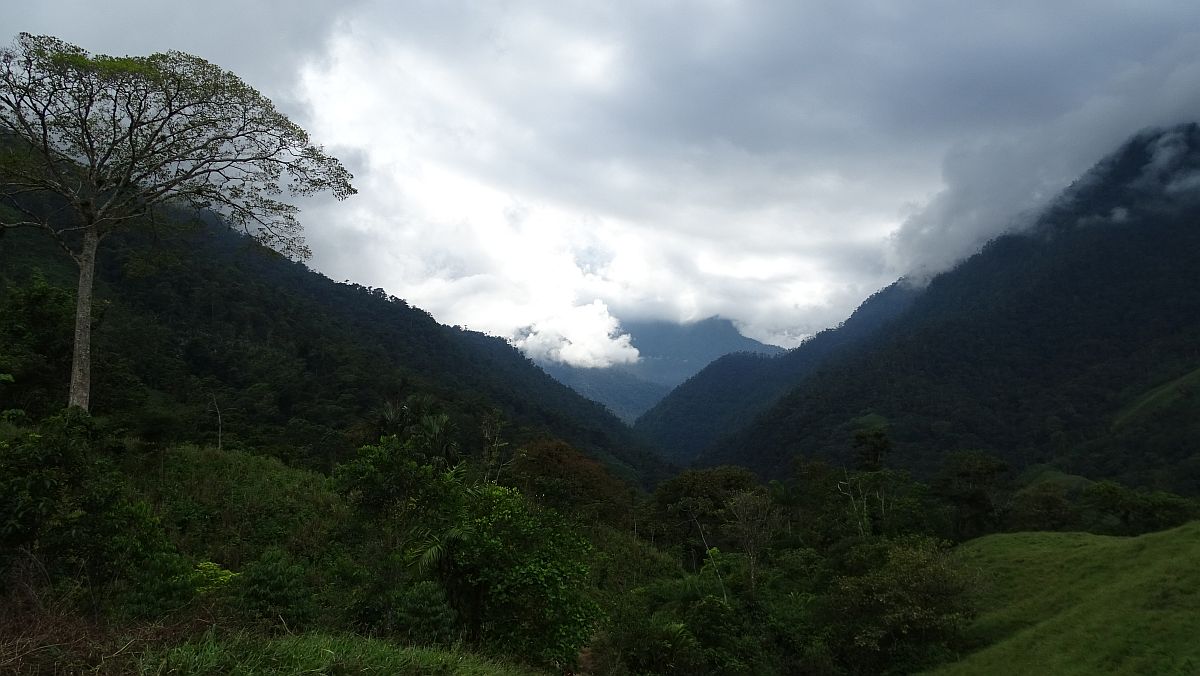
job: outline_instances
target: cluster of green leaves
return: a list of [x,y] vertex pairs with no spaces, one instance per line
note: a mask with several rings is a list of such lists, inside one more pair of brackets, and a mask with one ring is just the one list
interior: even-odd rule
[[360,450],[359,458],[340,467],[334,480],[362,520],[358,524],[362,542],[383,565],[374,579],[437,584],[459,621],[462,635],[471,641],[542,664],[570,665],[590,635],[597,609],[586,594],[588,543],[555,511],[537,506],[515,489],[484,480],[471,480],[467,466],[437,464],[418,436],[401,439],[393,435]]
[[[48,418],[34,429],[0,442],[0,571],[13,575],[12,581],[35,587],[47,582],[58,588],[58,593],[78,597],[99,611],[100,597],[91,590],[117,590],[116,594],[153,587],[166,605],[182,600],[171,596],[176,577],[186,572],[186,565],[175,553],[149,505],[138,497],[110,457],[96,442],[101,434],[87,415],[74,410]],[[166,574],[162,579],[146,580],[142,576],[149,568]]]
[[973,613],[970,576],[954,564],[938,534],[945,526],[931,492],[899,472],[884,470],[843,472],[824,466],[802,466],[794,479],[761,487],[747,470],[731,467],[689,471],[661,484],[639,512],[638,534],[675,558],[674,566],[659,566],[608,600],[606,621],[590,649],[602,673],[675,674],[877,673],[911,671],[954,655],[961,631]]
[[[163,449],[117,441],[77,408],[43,422],[36,431],[15,430],[0,446],[0,552],[0,574],[30,587],[66,587],[95,610],[121,617],[161,618],[165,612],[204,612],[221,617],[225,625],[265,634],[283,631],[352,632],[381,635],[407,643],[446,646],[465,641],[476,649],[542,666],[569,667],[592,634],[598,615],[588,564],[590,545],[572,521],[527,499],[519,490],[494,483],[484,465],[449,463],[436,439],[416,431],[402,438],[394,435],[366,447],[329,477],[242,452],[189,446]],[[521,471],[512,478],[533,484],[546,482]]]
[[34,273],[26,285],[10,287],[0,290],[0,389],[0,409],[17,409],[41,414],[61,406],[61,401],[55,398],[58,393],[40,385],[50,383],[65,383],[70,362],[74,297],[62,288],[52,284],[40,273]]

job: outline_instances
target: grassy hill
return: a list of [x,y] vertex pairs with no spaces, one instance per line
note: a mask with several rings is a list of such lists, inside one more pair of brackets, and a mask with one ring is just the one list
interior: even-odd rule
[[1138,420],[1151,416],[1157,411],[1179,405],[1189,399],[1195,398],[1200,391],[1200,368],[1154,388],[1117,413],[1113,420],[1113,428],[1120,428]]
[[1078,533],[1021,533],[987,536],[962,547],[960,554],[968,566],[978,569],[985,580],[980,614],[969,632],[982,648],[958,662],[933,672],[937,674],[1195,674],[1200,668],[1200,566],[1200,521],[1171,530],[1131,538],[1109,537]]

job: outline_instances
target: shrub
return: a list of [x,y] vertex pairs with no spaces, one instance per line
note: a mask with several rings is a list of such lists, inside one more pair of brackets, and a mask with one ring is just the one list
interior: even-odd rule
[[317,614],[314,591],[307,581],[307,569],[282,549],[270,548],[259,559],[249,564],[228,586],[231,604],[241,617],[249,621],[267,626],[280,627],[286,630],[302,629],[312,624]]
[[119,583],[145,582],[145,572],[151,563],[173,557],[173,550],[149,506],[133,497],[125,479],[110,462],[92,449],[102,443],[91,418],[81,411],[74,409],[45,420],[36,430],[11,441],[0,442],[0,567],[5,567],[18,552],[39,562],[50,582],[74,581],[97,590]]
[[854,671],[907,673],[946,655],[973,613],[972,601],[968,594],[972,581],[949,557],[942,544],[930,538],[916,537],[885,543],[885,560],[862,574],[838,579],[828,595],[826,622],[831,642],[845,664]]

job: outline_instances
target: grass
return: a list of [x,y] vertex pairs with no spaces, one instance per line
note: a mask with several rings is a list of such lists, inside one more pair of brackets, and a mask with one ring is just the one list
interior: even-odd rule
[[407,676],[529,676],[538,672],[496,662],[460,651],[400,646],[381,640],[348,635],[340,636],[306,634],[267,638],[241,634],[219,636],[209,633],[199,640],[143,655],[139,665],[139,673],[146,675],[228,674],[233,675],[268,674],[393,674]]
[[1026,533],[994,535],[963,545],[959,554],[967,565],[978,570],[988,582],[982,591],[981,613],[970,628],[970,639],[981,648],[958,662],[940,668],[934,674],[1200,674],[1200,521],[1171,530],[1131,538],[1109,537],[1078,533]]
[[1117,429],[1139,418],[1161,409],[1169,407],[1189,396],[1193,392],[1200,390],[1200,368],[1150,390],[1128,405],[1123,408],[1114,416],[1112,425],[1113,429]]

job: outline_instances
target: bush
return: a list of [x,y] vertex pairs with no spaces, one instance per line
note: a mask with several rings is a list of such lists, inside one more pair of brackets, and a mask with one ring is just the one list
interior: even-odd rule
[[[71,582],[100,590],[121,582],[141,586],[147,582],[145,570],[175,554],[149,505],[135,499],[124,478],[109,461],[92,450],[103,443],[91,418],[77,408],[45,420],[36,430],[11,441],[0,442],[0,568],[5,567],[20,553],[39,562],[50,583]],[[99,599],[99,595],[89,594],[88,598]]]
[[672,674],[695,675],[708,673],[704,652],[696,638],[682,621],[667,612],[652,613],[645,605],[630,600],[622,604],[611,613],[603,629],[589,647],[596,673],[615,674],[666,675]]
[[243,619],[262,625],[290,630],[303,629],[313,624],[317,614],[314,599],[316,595],[307,581],[307,569],[282,549],[274,548],[267,550],[259,559],[249,564],[228,586],[231,605]]
[[450,645],[457,636],[457,615],[448,603],[444,590],[434,581],[420,581],[396,594],[394,604],[389,619],[393,634],[407,643],[422,645]]
[[552,511],[532,508],[517,490],[484,484],[463,504],[444,582],[454,590],[475,636],[503,652],[542,664],[563,666],[574,664],[579,650],[591,635],[599,609],[586,595],[588,543]]
[[830,640],[843,663],[855,672],[884,673],[907,673],[946,657],[973,613],[972,599],[968,595],[973,580],[949,558],[942,544],[930,538],[916,537],[885,543],[884,562],[861,574],[838,579],[828,594],[825,620]]

